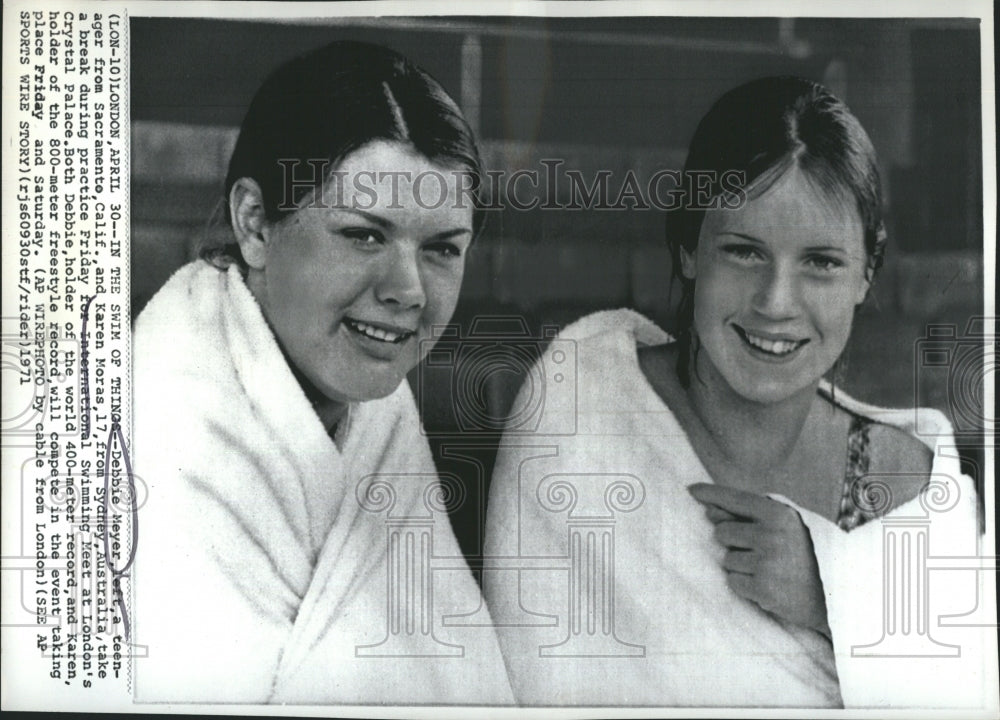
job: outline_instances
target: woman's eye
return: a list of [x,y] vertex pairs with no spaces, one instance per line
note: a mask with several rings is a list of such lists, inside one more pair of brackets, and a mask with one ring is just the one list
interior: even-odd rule
[[733,244],[723,246],[722,250],[729,256],[742,261],[750,261],[762,259],[762,255],[758,249],[752,245],[742,244]]
[[462,257],[462,248],[455,244],[450,242],[435,242],[424,246],[426,250],[446,259],[458,258]]
[[353,241],[356,246],[363,247],[373,247],[384,243],[384,237],[377,231],[366,228],[348,228],[341,230],[341,234],[345,237]]
[[832,271],[842,267],[844,263],[838,259],[830,256],[822,255],[808,257],[807,261],[811,266],[819,270],[826,272]]

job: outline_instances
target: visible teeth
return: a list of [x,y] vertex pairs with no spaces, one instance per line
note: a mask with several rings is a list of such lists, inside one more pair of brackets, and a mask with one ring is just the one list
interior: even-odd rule
[[366,336],[386,342],[397,342],[410,333],[402,334],[396,333],[379,328],[373,326],[359,321],[350,321],[351,326]]
[[745,336],[749,344],[772,354],[783,355],[789,353],[799,347],[800,342],[780,340],[771,340],[752,335],[748,332],[745,332]]

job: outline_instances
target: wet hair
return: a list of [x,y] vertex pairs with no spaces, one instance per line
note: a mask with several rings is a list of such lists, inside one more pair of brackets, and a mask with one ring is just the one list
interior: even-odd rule
[[[751,199],[762,194],[790,169],[797,167],[824,193],[834,200],[853,202],[863,223],[868,279],[872,280],[883,262],[886,239],[882,216],[882,193],[874,148],[865,130],[846,105],[822,85],[801,78],[782,76],[751,81],[724,94],[700,121],[690,144],[683,177],[706,177],[707,197],[716,200],[741,196]],[[677,372],[683,385],[688,386],[692,349],[695,280],[683,277],[680,252],[695,253],[706,209],[689,201],[706,197],[689,193],[686,205],[667,215],[667,237],[673,263],[672,273],[682,288],[675,329],[680,343]]]
[[[295,210],[298,203],[324,183],[347,155],[378,139],[404,144],[435,164],[457,167],[471,176],[474,236],[481,228],[484,216],[479,190],[482,186],[482,163],[472,131],[455,102],[432,76],[393,50],[373,44],[340,40],[292,59],[273,72],[257,90],[243,121],[229,164],[224,190],[223,209],[227,224],[232,224],[228,199],[235,182],[244,177],[254,179],[262,190],[265,217],[274,223]],[[236,262],[246,268],[239,246],[228,232],[225,244],[207,243],[201,249],[201,256],[220,266]]]

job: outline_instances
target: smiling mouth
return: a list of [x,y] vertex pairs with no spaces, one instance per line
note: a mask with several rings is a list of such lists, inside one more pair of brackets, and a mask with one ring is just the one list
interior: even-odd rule
[[794,352],[809,342],[809,339],[799,340],[775,339],[765,338],[754,334],[737,325],[732,325],[736,331],[746,343],[754,349],[761,352],[774,357],[784,357]]
[[407,340],[415,334],[413,331],[396,331],[390,330],[350,318],[344,318],[344,325],[353,332],[366,338],[373,340],[390,344],[401,344]]

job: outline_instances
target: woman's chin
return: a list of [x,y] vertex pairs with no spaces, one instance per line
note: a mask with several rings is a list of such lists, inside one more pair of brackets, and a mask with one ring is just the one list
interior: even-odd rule
[[744,359],[733,358],[721,367],[716,378],[722,380],[731,392],[747,402],[766,405],[781,403],[805,391],[812,392],[821,377],[807,368],[781,365],[773,366],[756,363],[749,363]]
[[802,374],[791,377],[770,377],[758,375],[753,377],[742,376],[729,383],[733,391],[747,401],[765,405],[778,404],[798,395],[804,391],[812,392],[820,378]]
[[346,404],[378,400],[389,396],[397,389],[402,381],[402,378],[393,378],[382,381],[360,384],[350,388],[324,388],[323,393],[331,403]]

